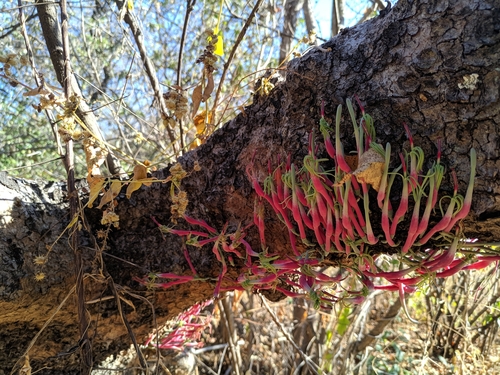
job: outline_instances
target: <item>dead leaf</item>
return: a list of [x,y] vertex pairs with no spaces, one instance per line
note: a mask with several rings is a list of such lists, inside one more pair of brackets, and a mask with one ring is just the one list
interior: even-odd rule
[[103,216],[101,220],[101,224],[104,225],[110,224],[114,226],[115,228],[119,228],[119,216],[115,212],[110,210],[107,210],[103,212]]
[[192,112],[192,116],[193,118],[196,114],[202,100],[203,94],[203,89],[201,84],[197,86],[196,86],[192,94],[192,107],[193,105]]
[[358,167],[353,173],[356,177],[358,181],[366,183],[371,185],[374,190],[378,191],[380,187],[381,180],[383,175],[385,164],[385,158],[372,148],[370,148],[364,153],[363,153],[359,159]]
[[89,172],[87,176],[87,181],[89,185],[90,189],[89,200],[87,204],[87,208],[92,208],[92,205],[99,195],[102,189],[105,182],[105,178],[101,177],[100,175],[96,176],[93,175]]
[[199,135],[203,134],[205,130],[206,124],[205,120],[206,118],[206,111],[202,111],[201,113],[195,116],[194,115],[193,121],[196,128],[196,134]]
[[35,87],[35,88],[23,93],[23,96],[27,97],[31,96],[42,95],[49,95],[50,93],[50,92],[42,87]]
[[100,144],[94,137],[88,137],[83,139],[83,147],[86,159],[87,171],[90,175],[95,176],[100,176],[100,166],[105,162],[108,152],[105,147]]
[[210,98],[211,94],[213,91],[215,86],[214,81],[213,74],[209,73],[207,79],[207,83],[204,90],[202,98],[202,102],[204,102]]
[[112,182],[111,185],[107,191],[106,191],[101,199],[99,206],[96,208],[100,209],[106,204],[110,202],[115,198],[117,197],[120,192],[122,186],[122,182],[118,180]]
[[147,177],[147,168],[144,164],[139,164],[134,167],[133,173],[134,174],[127,188],[126,193],[127,198],[130,199],[132,193],[140,188],[144,184],[145,186],[149,186],[153,183],[154,179]]

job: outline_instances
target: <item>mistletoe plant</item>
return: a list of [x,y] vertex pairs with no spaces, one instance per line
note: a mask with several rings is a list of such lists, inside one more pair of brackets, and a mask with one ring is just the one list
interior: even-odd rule
[[[431,279],[448,277],[461,270],[483,268],[500,259],[500,255],[487,245],[474,243],[463,237],[460,223],[468,214],[471,207],[476,165],[476,151],[470,150],[470,179],[465,196],[459,195],[456,174],[451,170],[454,187],[453,195],[446,195],[441,188],[446,167],[441,162],[441,142],[437,144],[438,153],[430,168],[424,171],[425,159],[423,150],[414,144],[412,136],[405,125],[411,148],[398,155],[392,155],[389,142],[385,147],[375,142],[376,136],[373,120],[359,104],[362,116],[358,124],[351,101],[346,100],[356,141],[356,157],[346,155],[340,137],[341,104],[337,110],[334,130],[327,122],[322,108],[319,128],[329,158],[320,158],[313,134],[310,136],[308,152],[301,165],[291,162],[290,157],[273,168],[269,161],[268,176],[261,185],[254,170],[253,160],[246,168],[256,194],[253,222],[229,234],[227,224],[220,232],[203,221],[184,215],[185,222],[198,229],[194,230],[176,229],[157,223],[161,231],[175,234],[185,238],[184,254],[191,270],[189,276],[166,273],[153,274],[139,282],[152,287],[167,288],[178,284],[207,280],[199,277],[189,257],[188,246],[202,248],[209,244],[221,267],[219,277],[215,279],[214,296],[226,290],[276,291],[290,297],[308,296],[317,308],[331,308],[336,302],[361,303],[371,290],[378,289],[398,291],[404,305],[404,294],[415,291],[418,285]],[[269,206],[288,231],[290,242],[290,253],[284,257],[274,252],[266,246],[265,205]],[[254,250],[246,240],[248,228],[253,225],[258,228],[261,246],[260,250]],[[245,264],[237,278],[228,277],[228,265],[234,265],[235,257]],[[334,272],[326,272],[324,265],[337,265]],[[380,250],[381,246],[386,247],[385,255]]]

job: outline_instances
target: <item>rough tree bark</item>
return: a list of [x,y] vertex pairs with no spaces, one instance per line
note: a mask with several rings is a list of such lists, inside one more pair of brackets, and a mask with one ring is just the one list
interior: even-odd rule
[[[500,239],[500,103],[498,62],[500,58],[500,5],[498,0],[413,1],[401,0],[388,14],[344,31],[324,45],[330,52],[315,48],[288,64],[286,78],[266,97],[259,98],[241,114],[218,130],[205,144],[178,160],[190,174],[181,183],[189,198],[188,212],[190,216],[203,219],[216,228],[251,223],[254,194],[244,170],[255,153],[256,168],[264,177],[267,160],[288,154],[300,161],[307,151],[308,133],[318,128],[320,103],[325,100],[327,117],[333,118],[335,106],[356,93],[362,99],[368,112],[375,118],[379,143],[391,142],[394,153],[400,151],[407,141],[402,124],[406,122],[427,154],[434,155],[436,140],[443,139],[443,163],[457,171],[461,191],[465,192],[469,174],[469,150],[474,146],[479,154],[472,212],[464,224],[465,235],[488,241]],[[0,369],[7,373],[27,349],[29,343],[66,297],[70,295],[28,353],[33,371],[45,367],[40,373],[78,373],[78,334],[74,296],[70,294],[74,283],[73,254],[64,236],[55,246],[44,269],[45,279],[35,283],[34,256],[45,254],[45,246],[53,243],[69,222],[64,183],[34,182],[2,176],[0,180],[0,281]],[[82,246],[85,250],[87,307],[92,324],[89,328],[95,363],[129,345],[131,341],[117,308],[113,287],[122,299],[121,305],[138,341],[154,328],[152,305],[158,324],[196,302],[212,297],[214,285],[210,283],[185,284],[168,290],[147,291],[132,279],[152,271],[189,272],[179,238],[161,234],[151,219],[151,214],[164,224],[170,224],[169,184],[158,183],[134,193],[129,201],[120,194],[117,212],[120,216],[120,229],[111,229],[104,252],[98,251],[99,240],[94,239],[102,214],[98,209],[85,209],[86,222],[82,222]],[[190,250],[191,258],[200,275],[216,277],[220,268],[210,249]],[[266,223],[272,252],[287,253],[288,235],[274,215],[269,213]],[[355,148],[350,127],[346,125],[341,132],[347,151]],[[258,249],[258,233],[251,228],[247,239]],[[477,83],[464,87],[464,78],[477,73]],[[156,172],[157,178],[164,178],[169,174],[167,169]],[[201,171],[193,172],[194,161],[200,162]],[[238,275],[238,269],[230,269],[230,275]],[[179,219],[179,228],[186,224]]]

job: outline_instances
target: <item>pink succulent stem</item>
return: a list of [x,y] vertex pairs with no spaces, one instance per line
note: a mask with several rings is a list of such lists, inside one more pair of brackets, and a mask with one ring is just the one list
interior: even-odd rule
[[335,207],[334,211],[335,217],[335,223],[334,242],[338,252],[339,251],[341,252],[345,251],[343,247],[340,242],[340,238],[342,237],[343,233],[343,226],[341,220],[339,207]]
[[283,191],[284,189],[283,185],[282,176],[281,165],[278,165],[274,172],[274,179],[276,186],[276,192],[278,196],[278,198],[281,204],[283,203],[284,199],[284,195]]
[[468,263],[464,260],[460,260],[458,263],[453,266],[446,269],[440,272],[436,273],[436,278],[444,278],[449,277],[457,273],[463,269],[467,264]]
[[284,222],[288,229],[293,229],[293,226],[288,217],[288,215],[282,206],[282,205],[277,194],[273,191],[271,194],[271,198],[273,202],[272,208],[281,220]]
[[333,217],[332,211],[329,207],[327,213],[326,229],[325,236],[325,253],[329,253],[331,249],[331,244],[332,238],[334,234],[334,230]]
[[350,181],[347,181],[345,185],[344,199],[343,200],[344,204],[342,204],[342,224],[351,240],[354,240],[355,236],[354,237],[354,232],[349,215],[350,214],[349,209],[350,205],[348,203],[348,191],[350,188]]
[[293,164],[291,166],[290,174],[292,194],[292,213],[293,217],[299,228],[299,233],[302,240],[306,240],[306,236],[304,227],[299,206],[300,204],[297,197],[296,190],[297,185],[296,183],[295,168]]
[[[432,203],[434,199],[435,190],[436,172],[434,169],[434,175],[428,176],[429,180],[429,194],[427,198],[425,211],[414,235],[413,242],[427,229],[430,216],[432,210],[434,206],[433,207]],[[430,172],[433,170],[429,171]]]
[[192,275],[179,275],[172,273],[159,273],[154,275],[156,276],[156,277],[164,279],[175,279],[187,281],[193,280],[195,277]]
[[314,194],[311,198],[311,205],[316,204],[318,209],[321,221],[322,224],[326,226],[327,216],[329,207],[327,207],[324,200],[320,194]]
[[289,231],[289,235],[291,247],[293,252],[295,256],[300,256],[300,254],[298,251],[296,247],[296,238],[294,233],[290,230]]
[[321,223],[321,221],[319,213],[316,205],[311,205],[310,211],[312,219],[313,227],[314,232],[319,245],[321,246],[325,244],[325,239],[323,234],[320,229]]
[[352,172],[350,168],[346,162],[344,157],[344,153],[342,144],[340,140],[340,123],[342,111],[342,107],[340,104],[337,108],[336,119],[336,126],[335,131],[336,143],[335,147],[336,151],[336,161],[338,166],[343,172],[348,173]]
[[196,270],[193,265],[191,260],[189,254],[187,247],[184,243],[183,246],[183,253],[186,260],[191,270],[191,272],[195,275],[197,274]]
[[184,218],[189,224],[201,226],[202,227],[209,231],[211,233],[217,233],[217,230],[209,225],[203,220],[199,219],[195,219],[190,217],[186,215],[184,215]]
[[215,298],[220,294],[220,290],[222,285],[222,281],[224,276],[227,272],[227,266],[224,260],[222,260],[222,269],[220,273],[217,281],[216,286],[214,290],[214,294],[213,294]]
[[305,209],[302,205],[299,205],[300,214],[305,226],[312,230],[314,229],[313,221],[312,220],[308,215],[308,214]]
[[419,223],[420,206],[420,202],[422,194],[422,187],[417,187],[413,190],[413,194],[415,203],[408,233],[405,243],[402,248],[402,252],[403,254],[407,253],[416,240],[417,231]]
[[394,216],[391,226],[390,234],[393,239],[396,232],[397,226],[399,222],[403,217],[406,213],[408,209],[408,201],[409,189],[408,185],[409,185],[407,178],[406,171],[406,166],[404,158],[402,154],[399,155],[401,159],[403,168],[403,189],[401,198],[399,206]]
[[480,257],[478,256],[476,262],[469,265],[466,265],[463,269],[463,270],[474,269],[472,270],[477,270],[482,269],[488,266],[493,262],[497,262],[500,261],[500,256],[490,256]]
[[262,203],[259,197],[259,203],[256,198],[254,202],[254,222],[258,229],[261,245],[265,248],[266,241],[265,238],[265,224],[263,219],[264,215],[264,209],[262,205]]
[[436,163],[434,167],[434,168],[436,172],[435,181],[434,191],[432,203],[432,206],[435,207],[437,202],[439,189],[441,184],[444,173],[444,168],[440,163],[442,148],[442,143],[441,139],[438,139],[437,144],[437,150],[438,148],[437,157]]
[[466,194],[463,206],[457,214],[450,221],[448,225],[445,230],[449,232],[453,228],[457,221],[464,219],[469,213],[471,207],[475,176],[476,172],[476,167],[477,159],[476,152],[473,147],[470,152],[471,165],[471,169],[469,183]]
[[352,183],[357,179],[351,179],[351,188],[349,189],[348,198],[349,205],[353,208],[356,214],[356,216],[361,227],[365,227],[366,223],[362,213],[359,207],[359,205],[353,190],[352,187]]
[[336,152],[335,148],[332,143],[330,133],[331,128],[330,127],[323,115],[322,116],[320,120],[320,130],[322,134],[324,141],[325,147],[328,154],[334,161],[336,157]]
[[295,188],[295,192],[299,201],[302,205],[307,206],[308,204],[308,202],[305,194],[301,187],[297,184]]
[[394,247],[398,246],[394,242],[392,237],[390,233],[389,214],[390,194],[393,183],[397,173],[393,173],[389,179],[387,187],[387,193],[385,197],[382,209],[382,216],[381,221],[382,229],[385,235],[386,240],[389,246]]
[[454,171],[451,172],[455,181],[455,186],[454,195],[451,199],[445,214],[439,222],[431,229],[419,240],[419,244],[422,245],[426,243],[434,234],[438,232],[445,231],[450,222],[454,212],[456,203],[460,204],[461,200],[460,201],[461,196],[457,194],[458,187],[458,183],[456,180],[456,175]]
[[248,267],[251,266],[252,262],[251,256],[252,257],[259,257],[259,254],[254,251],[251,247],[249,243],[243,239],[240,239],[240,242],[244,245],[247,257],[247,261],[245,265]]
[[276,285],[275,290],[280,292],[284,294],[285,296],[293,298],[304,297],[305,294],[303,293],[293,292],[281,287],[277,286]]
[[439,269],[448,267],[453,261],[455,257],[457,251],[459,239],[460,238],[456,237],[451,245],[447,250],[443,250],[442,254],[438,255],[434,260],[424,262],[423,266],[425,273],[426,268],[432,272],[439,270]]
[[243,258],[242,254],[240,252],[230,245],[227,244],[226,241],[222,240],[221,243],[223,250],[227,253],[232,253],[239,257],[239,258]]
[[[379,189],[377,196],[377,200],[379,208],[382,209],[383,207],[383,202],[386,195],[386,190],[388,179],[388,172],[390,161],[391,147],[390,143],[386,143],[385,156],[385,161],[384,170],[381,181]],[[387,193],[388,196],[390,191],[390,189]]]
[[358,218],[354,213],[351,206],[349,204],[348,209],[348,218],[354,227],[360,238],[361,238],[366,241],[366,234],[364,230],[360,224],[358,220]]
[[198,245],[201,247],[209,243],[215,242],[219,239],[219,235],[216,236],[205,240],[203,240],[198,242]]
[[358,94],[354,94],[354,97],[360,109],[362,115],[364,116],[365,112],[363,105],[362,105],[360,100],[358,96],[356,95]]
[[368,189],[367,184],[363,182],[362,185],[363,194],[364,206],[365,215],[366,229],[366,234],[368,242],[368,244],[374,245],[378,242],[378,238],[376,238],[373,232],[369,216],[370,211],[369,210],[369,202]]
[[313,159],[309,154],[304,159],[304,167],[308,170],[310,178],[314,188],[323,198],[328,206],[334,208],[334,203],[331,195],[327,190],[322,180],[323,177],[320,177],[320,173],[317,165],[317,161]]

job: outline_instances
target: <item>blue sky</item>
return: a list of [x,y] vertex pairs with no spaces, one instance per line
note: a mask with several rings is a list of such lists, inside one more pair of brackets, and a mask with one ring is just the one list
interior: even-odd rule
[[[318,36],[325,39],[329,39],[330,35],[330,29],[333,0],[314,0],[315,8],[315,15],[320,28],[320,32],[318,32]],[[346,0],[345,15],[346,26],[352,26],[359,18],[363,13],[368,4],[372,4],[370,0]]]

